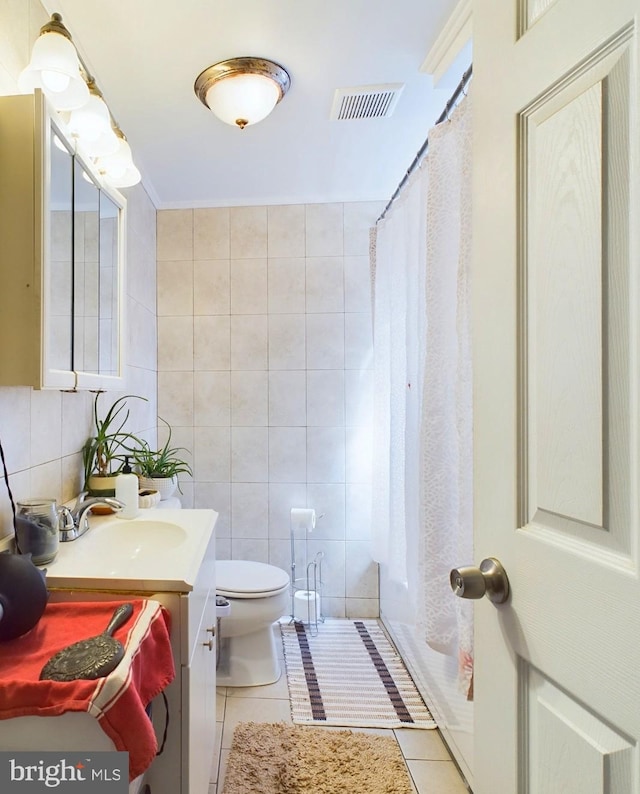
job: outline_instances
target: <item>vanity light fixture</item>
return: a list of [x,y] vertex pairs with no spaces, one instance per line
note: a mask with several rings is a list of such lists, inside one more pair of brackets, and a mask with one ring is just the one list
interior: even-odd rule
[[89,79],[88,84],[90,95],[86,104],[81,107],[71,111],[67,126],[71,135],[78,140],[79,147],[90,157],[98,157],[113,154],[118,148],[118,138],[113,130],[110,112],[102,96],[93,79]]
[[194,91],[203,104],[207,107],[220,119],[226,123],[243,129],[266,118],[287,92],[290,86],[290,76],[282,66],[269,60],[255,57],[238,57],[219,62],[205,69],[195,80]]
[[19,89],[25,93],[31,93],[36,88],[40,87],[56,110],[63,111],[75,109],[85,104],[89,98],[89,91],[81,71],[81,66],[76,49],[71,39],[69,32],[62,22],[61,14],[53,13],[49,22],[40,29],[40,35],[34,44],[29,65],[23,70],[18,79]]
[[96,167],[105,180],[112,186],[118,188],[134,186],[142,179],[140,173],[134,164],[130,147],[122,131],[117,126],[114,130],[118,140],[118,148],[114,153],[101,157],[96,158],[95,163]]
[[19,89],[25,93],[31,93],[36,88],[40,88],[56,111],[62,114],[70,135],[76,142],[79,149],[98,166],[98,171],[109,185],[117,188],[133,186],[142,180],[140,173],[133,163],[130,147],[119,127],[114,120],[103,96],[78,53],[60,14],[54,13],[48,23],[41,28],[39,37],[34,45],[30,64],[22,71],[18,81]]

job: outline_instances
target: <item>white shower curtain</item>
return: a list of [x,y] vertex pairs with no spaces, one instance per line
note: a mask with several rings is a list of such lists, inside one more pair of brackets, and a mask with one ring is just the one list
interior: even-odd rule
[[419,457],[419,435],[416,431],[420,411],[425,315],[424,301],[418,300],[418,295],[424,294],[424,269],[425,243],[424,222],[428,176],[426,168],[419,168],[411,176],[390,212],[377,226],[374,255],[375,261],[374,316],[374,418],[373,524],[372,529],[374,559],[387,565],[390,578],[396,582],[406,584],[413,570],[407,564],[407,549],[417,549],[418,513],[418,480],[415,476]]
[[418,624],[426,641],[437,651],[458,656],[460,685],[467,696],[471,695],[473,647],[472,610],[468,602],[454,598],[449,585],[449,569],[472,561],[472,416],[469,317],[471,106],[466,96],[448,120],[430,131],[428,155],[409,180],[376,231],[374,308],[375,394],[373,535],[375,559],[386,564],[391,579],[417,589]]

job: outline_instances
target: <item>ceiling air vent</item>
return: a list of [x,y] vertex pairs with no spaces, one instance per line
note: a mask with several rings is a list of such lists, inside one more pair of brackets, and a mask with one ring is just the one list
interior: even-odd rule
[[330,116],[330,120],[352,120],[361,119],[384,118],[391,116],[404,87],[403,83],[353,87],[336,89]]

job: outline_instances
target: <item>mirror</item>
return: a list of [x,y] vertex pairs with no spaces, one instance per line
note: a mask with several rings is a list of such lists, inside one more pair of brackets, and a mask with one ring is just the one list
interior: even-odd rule
[[118,288],[119,234],[119,217],[120,209],[105,192],[100,191],[99,260],[99,354],[98,358],[99,372],[105,375],[116,376],[119,371],[119,292]]
[[73,343],[73,319],[72,315],[73,299],[73,219],[72,215],[73,197],[73,158],[72,153],[52,125],[51,132],[50,171],[49,238],[50,269],[45,288],[47,305],[49,309],[50,332],[47,336],[48,358],[52,369],[70,371],[73,367],[72,357]]
[[73,270],[74,287],[73,356],[73,370],[95,374],[99,373],[99,308],[100,304],[99,245],[100,193],[98,186],[83,166],[82,162],[76,157],[74,161],[74,247]]

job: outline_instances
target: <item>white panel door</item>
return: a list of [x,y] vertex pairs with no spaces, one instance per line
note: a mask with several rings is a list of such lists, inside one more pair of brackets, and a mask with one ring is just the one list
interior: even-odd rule
[[640,262],[638,36],[639,0],[478,0],[474,7],[474,261],[473,270],[475,563],[490,555],[502,560],[512,590],[508,603],[496,606],[486,599],[476,602],[475,751],[475,794],[602,794],[640,794],[640,589],[638,576],[640,409]]

